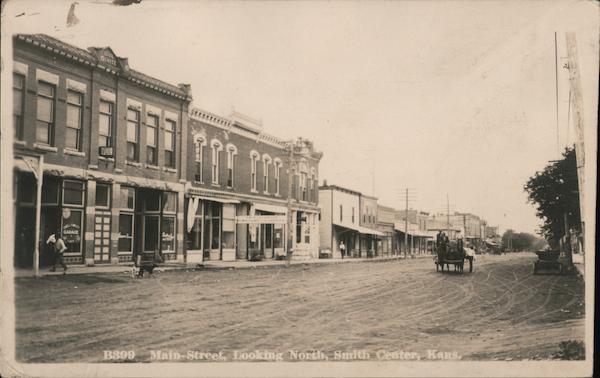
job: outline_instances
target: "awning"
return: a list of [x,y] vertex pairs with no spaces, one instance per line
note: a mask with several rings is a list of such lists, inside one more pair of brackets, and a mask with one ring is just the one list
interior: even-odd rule
[[[433,238],[433,236],[426,231],[416,230],[412,229],[409,227],[407,231],[407,234],[412,236],[419,237],[429,238]],[[394,224],[394,229],[397,231],[404,233],[405,231],[404,223],[400,222],[398,222]]]
[[203,200],[216,202],[228,204],[238,204],[241,202],[238,200],[232,199],[228,199],[216,197],[200,196],[191,194],[190,197],[199,198],[197,199]]
[[287,214],[287,208],[283,206],[272,205],[268,204],[256,203],[251,203],[255,210],[256,210],[274,213],[279,214]]
[[335,222],[334,221],[334,225],[341,227],[342,227],[356,231],[362,234],[372,235],[381,236],[386,236],[381,232],[368,228],[355,225],[340,224]]

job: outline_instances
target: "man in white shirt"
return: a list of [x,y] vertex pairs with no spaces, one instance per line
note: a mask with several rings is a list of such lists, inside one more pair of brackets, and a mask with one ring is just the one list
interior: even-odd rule
[[60,264],[63,268],[63,274],[66,274],[67,266],[64,261],[63,257],[63,253],[67,250],[67,248],[59,232],[55,234],[51,235],[47,241],[47,244],[54,243],[55,258],[53,267],[49,270],[53,272],[56,271],[56,266]]

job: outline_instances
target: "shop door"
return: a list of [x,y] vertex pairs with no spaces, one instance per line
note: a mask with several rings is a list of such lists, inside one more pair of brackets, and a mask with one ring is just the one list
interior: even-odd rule
[[[35,208],[29,207],[18,207],[16,211],[15,234],[14,267],[33,267],[33,255],[35,240],[34,236],[35,232]],[[44,255],[46,245],[44,240],[40,239],[41,248],[40,253]]]
[[101,263],[110,262],[110,249],[111,215],[110,211],[104,211],[96,210],[95,218],[94,241],[94,261],[97,263]]
[[49,266],[54,264],[54,251],[52,247],[47,245],[46,241],[51,235],[61,231],[61,213],[58,207],[54,206],[42,207],[41,217],[40,254],[40,266]]
[[261,227],[261,238],[262,244],[261,242],[262,247],[261,251],[264,258],[270,259],[273,258],[273,224],[262,224]]

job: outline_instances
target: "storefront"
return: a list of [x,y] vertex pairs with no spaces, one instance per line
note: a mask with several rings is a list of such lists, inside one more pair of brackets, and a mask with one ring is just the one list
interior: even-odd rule
[[216,260],[233,261],[236,257],[236,226],[235,222],[236,212],[236,205],[241,202],[237,200],[197,196],[190,196],[186,200],[186,233],[185,237],[186,247],[186,261],[198,263],[207,260]]

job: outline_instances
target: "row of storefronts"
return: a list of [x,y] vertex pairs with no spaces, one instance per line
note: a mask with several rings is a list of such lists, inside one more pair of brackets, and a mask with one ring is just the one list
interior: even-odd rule
[[272,259],[290,256],[296,259],[318,258],[318,164],[322,156],[307,139],[285,141],[263,132],[261,123],[239,113],[224,117],[191,107],[191,88],[186,84],[172,85],[133,70],[126,58],[119,57],[109,48],[81,49],[45,35],[16,35],[13,39],[14,63],[14,172],[13,180],[15,225],[14,260],[16,267],[34,266],[36,255],[42,267],[53,261],[44,241],[52,234],[61,233],[66,245],[65,261],[70,264],[114,264],[131,262],[139,254],[160,254],[165,261],[200,262],[209,260]]

